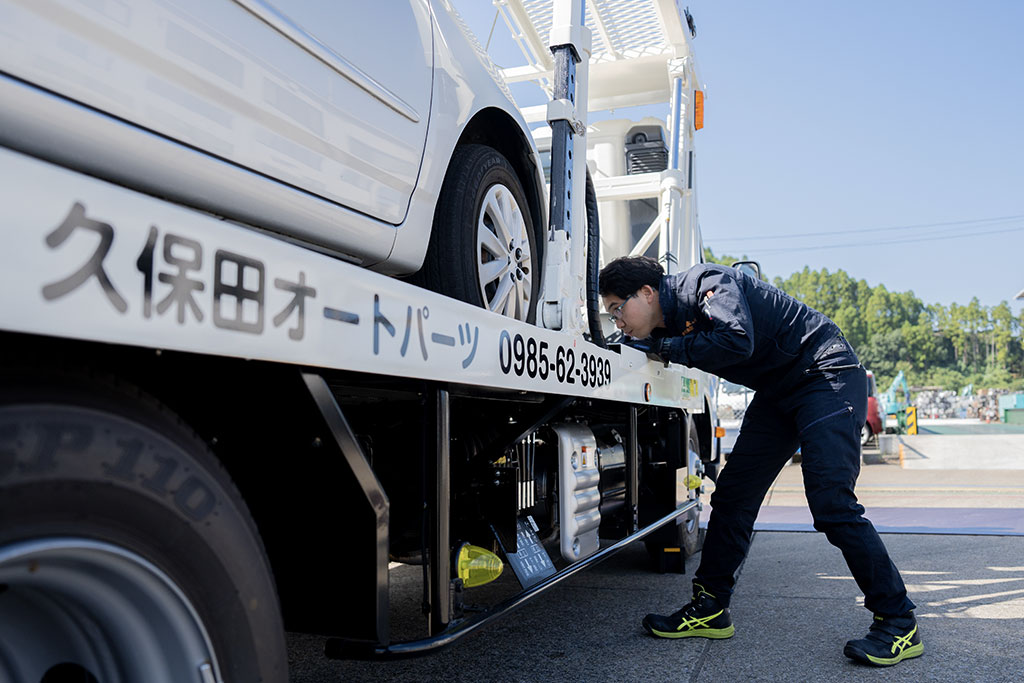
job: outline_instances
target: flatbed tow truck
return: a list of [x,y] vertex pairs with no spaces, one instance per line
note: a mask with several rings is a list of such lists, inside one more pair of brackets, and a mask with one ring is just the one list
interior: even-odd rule
[[[601,233],[605,259],[624,253],[654,253],[671,272],[702,260],[694,190],[694,137],[703,106],[686,15],[668,0],[605,9],[579,0],[533,3],[509,0],[496,3],[527,57],[527,65],[504,70],[507,81],[537,79],[551,92],[551,103],[525,116],[550,122],[551,193],[546,268],[537,325],[518,321],[358,266],[252,225],[103,179],[24,149],[7,118],[0,155],[3,248],[0,252],[0,680],[187,681],[286,680],[285,629],[327,635],[329,657],[382,657],[421,653],[444,646],[638,539],[645,539],[656,563],[681,570],[684,556],[697,548],[700,480],[717,468],[714,378],[693,369],[654,361],[631,347],[604,341],[612,326],[596,312],[597,244],[586,218],[587,110],[672,101],[663,164],[624,173],[592,146],[591,224],[627,200],[653,199],[655,217],[630,247],[637,226],[608,220]],[[398,643],[391,635],[389,566],[422,563],[425,635]],[[513,596],[472,612],[464,608],[476,585],[493,577],[507,565],[521,586]]]

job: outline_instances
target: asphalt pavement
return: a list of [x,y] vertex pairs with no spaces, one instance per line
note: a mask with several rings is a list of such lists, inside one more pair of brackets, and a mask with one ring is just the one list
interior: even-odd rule
[[[856,488],[858,499],[866,507],[866,515],[880,532],[900,533],[1010,535],[1024,533],[1024,469],[1000,470],[991,469],[963,470],[901,468],[899,458],[882,459],[871,457],[877,454],[867,450]],[[803,491],[802,474],[799,466],[785,467],[771,488],[759,513],[755,529],[769,531],[813,531],[812,520]],[[971,457],[980,461],[986,457],[972,451]],[[701,517],[706,520],[710,506],[706,506]]]
[[[689,599],[691,576],[700,554],[687,561],[688,575],[655,573],[641,541],[600,564],[566,580],[497,622],[438,653],[414,659],[369,662],[327,660],[322,655],[324,638],[289,634],[292,681],[299,683],[334,681],[500,681],[519,682],[608,681],[940,681],[1019,682],[1024,674],[1024,533],[1018,530],[1024,506],[1024,470],[959,472],[901,469],[897,463],[880,460],[864,464],[857,491],[904,577],[919,620],[925,646],[924,656],[884,670],[853,663],[841,654],[845,641],[865,634],[872,619],[839,551],[811,528],[803,497],[799,465],[785,468],[762,507],[749,556],[742,567],[731,610],[737,631],[732,639],[711,641],[698,638],[664,641],[645,634],[639,620],[648,612],[671,613]],[[393,571],[393,587],[414,586],[420,568],[403,566]],[[806,517],[779,528],[780,518],[802,512]],[[418,594],[413,590],[412,608],[418,607]],[[509,576],[504,590],[516,590]]]
[[[417,659],[381,662],[330,661],[322,657],[323,638],[291,634],[292,680],[298,683],[329,681],[517,681],[530,682],[601,681],[1003,681],[1016,683],[1024,670],[1024,536],[992,536],[887,534],[883,537],[915,600],[925,646],[924,656],[884,670],[856,664],[841,655],[845,641],[863,636],[872,620],[840,554],[819,533],[758,531],[741,572],[731,611],[737,631],[732,639],[712,641],[696,638],[668,641],[647,636],[639,624],[645,612],[671,613],[688,599],[691,575],[653,573],[643,543],[633,544],[603,563],[569,579],[500,621],[441,652]],[[697,565],[699,554],[687,564],[691,573]]]

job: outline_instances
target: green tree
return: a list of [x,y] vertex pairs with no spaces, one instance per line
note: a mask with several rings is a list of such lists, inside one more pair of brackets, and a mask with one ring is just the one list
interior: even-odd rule
[[720,257],[715,256],[711,248],[705,246],[703,250],[705,262],[729,266],[733,263],[743,260],[750,260],[745,255],[741,258],[734,257],[729,255],[724,255]]
[[962,322],[966,327],[968,340],[969,360],[969,366],[972,372],[982,372],[985,368],[985,362],[983,348],[983,336],[989,326],[987,313],[976,297],[973,297],[968,305],[963,310],[964,318]]
[[964,374],[953,368],[947,367],[935,367],[924,372],[922,376],[922,381],[918,382],[914,382],[915,386],[940,386],[943,390],[958,391],[969,383]]
[[918,321],[914,324],[905,323],[900,329],[904,346],[902,358],[912,363],[914,372],[923,375],[930,368],[950,365],[954,360],[952,345],[935,327],[927,311],[922,311],[919,316]]
[[872,337],[879,333],[895,329],[899,329],[908,324],[913,325],[920,321],[921,314],[927,310],[924,305],[912,292],[890,293],[883,284],[872,289],[867,301],[865,312],[868,336]]
[[825,269],[813,271],[806,267],[802,271],[793,274],[785,280],[776,277],[775,285],[784,291],[829,317],[838,325],[855,349],[858,349],[867,343],[868,338],[866,322],[861,312],[867,299],[870,295],[870,287],[865,280],[857,281],[841,269],[834,274]]
[[880,332],[872,336],[865,346],[857,350],[859,359],[867,368],[872,370],[878,378],[885,381],[886,387],[898,371],[898,366],[901,360],[901,353],[905,346],[902,332],[899,328]]
[[1013,342],[1017,330],[1017,323],[1007,302],[1003,301],[991,310],[991,316],[992,328],[988,367],[994,367],[1009,372],[1010,368]]
[[[774,284],[792,296],[830,317],[842,330],[854,347],[865,366],[874,371],[880,387],[887,386],[898,371],[905,371],[909,385],[936,386],[957,390],[969,383],[986,388],[1024,387],[1024,312],[1015,317],[1006,301],[989,309],[974,298],[965,305],[954,303],[925,305],[912,291],[890,292],[883,283],[871,288],[865,280],[857,280],[844,271],[815,270],[805,267],[786,278],[775,277]],[[724,257],[716,262],[733,262],[732,257]]]

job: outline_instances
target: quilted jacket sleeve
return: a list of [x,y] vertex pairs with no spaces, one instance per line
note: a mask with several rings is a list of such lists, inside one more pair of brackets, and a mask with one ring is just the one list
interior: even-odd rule
[[754,350],[754,333],[752,317],[749,310],[746,297],[736,277],[726,272],[715,270],[706,273],[694,283],[687,282],[684,286],[697,288],[693,298],[688,297],[686,292],[677,292],[677,297],[697,302],[698,315],[706,318],[710,325],[704,324],[698,325],[693,332],[680,337],[672,337],[665,340],[667,348],[664,354],[668,360],[711,372],[743,361],[750,357]]

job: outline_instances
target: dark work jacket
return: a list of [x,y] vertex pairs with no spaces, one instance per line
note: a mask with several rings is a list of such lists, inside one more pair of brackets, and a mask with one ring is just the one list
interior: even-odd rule
[[732,268],[714,264],[699,264],[682,273],[664,277],[660,286],[659,299],[667,328],[656,328],[652,336],[670,338],[666,359],[706,371],[755,390],[773,393],[793,389],[813,371],[816,363],[828,356],[833,364],[839,355],[848,355],[849,364],[858,364],[856,357],[838,328],[830,319],[771,285],[748,276]]

